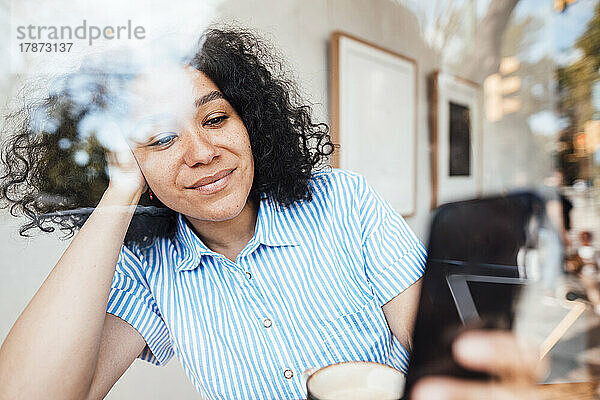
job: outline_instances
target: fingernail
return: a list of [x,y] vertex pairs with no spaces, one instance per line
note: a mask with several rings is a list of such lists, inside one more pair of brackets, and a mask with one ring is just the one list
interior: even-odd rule
[[470,361],[488,360],[491,354],[490,343],[485,338],[478,334],[474,333],[465,333],[458,338],[454,344],[453,347],[455,355],[462,357],[468,357]]

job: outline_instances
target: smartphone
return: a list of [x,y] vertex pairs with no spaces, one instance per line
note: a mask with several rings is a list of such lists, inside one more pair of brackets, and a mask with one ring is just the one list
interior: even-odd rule
[[457,364],[452,357],[452,343],[459,334],[468,329],[511,329],[515,314],[515,308],[522,288],[528,284],[527,269],[522,263],[528,259],[527,252],[535,250],[539,244],[537,236],[540,227],[545,226],[545,206],[543,200],[532,192],[521,192],[507,195],[450,203],[439,207],[434,213],[430,227],[427,259],[415,328],[413,334],[413,347],[406,378],[405,399],[416,381],[428,375],[443,375],[469,379],[486,379],[491,378],[485,374],[468,370]]

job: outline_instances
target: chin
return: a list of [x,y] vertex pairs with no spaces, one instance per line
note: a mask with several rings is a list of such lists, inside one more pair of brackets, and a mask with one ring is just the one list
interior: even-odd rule
[[236,218],[243,210],[246,204],[246,200],[233,201],[226,199],[230,201],[223,201],[217,202],[190,210],[185,210],[190,212],[180,211],[185,215],[194,219],[215,222],[224,222]]

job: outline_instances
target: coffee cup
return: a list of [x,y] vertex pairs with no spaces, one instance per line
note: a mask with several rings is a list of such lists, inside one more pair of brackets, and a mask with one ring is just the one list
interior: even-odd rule
[[334,364],[318,369],[310,369],[305,371],[303,375],[306,380],[307,394],[307,400],[396,400],[402,397],[404,386],[404,375],[398,370],[383,364],[371,362],[356,361],[354,362],[345,362]]

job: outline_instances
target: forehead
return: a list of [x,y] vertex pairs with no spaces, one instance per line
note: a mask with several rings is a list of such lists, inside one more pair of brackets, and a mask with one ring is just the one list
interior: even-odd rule
[[134,78],[128,88],[127,94],[128,114],[134,127],[138,127],[159,121],[169,123],[177,121],[192,121],[196,112],[196,100],[211,93],[218,92],[218,87],[203,73],[191,67],[179,66],[156,70],[141,74]]
[[131,98],[129,102],[133,111],[151,111],[156,108],[162,110],[172,110],[181,109],[181,107],[193,106],[196,99],[211,92],[219,90],[217,86],[203,73],[191,67],[179,66],[171,67],[153,71],[138,75],[132,82],[129,90]]

